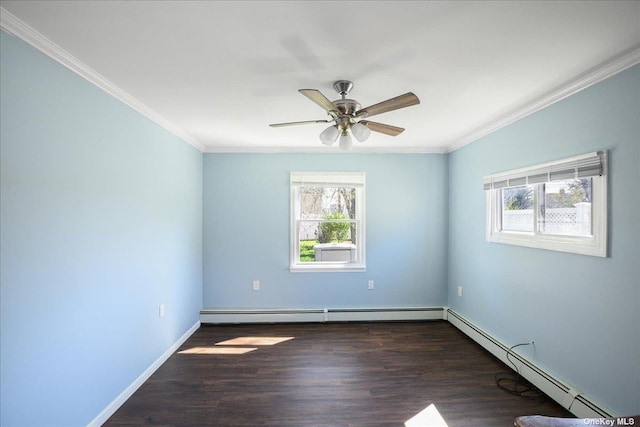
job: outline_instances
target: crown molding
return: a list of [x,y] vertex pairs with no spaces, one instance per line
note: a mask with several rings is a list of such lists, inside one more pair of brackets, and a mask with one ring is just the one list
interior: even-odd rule
[[570,82],[526,104],[514,111],[496,118],[484,126],[478,128],[459,140],[449,145],[446,151],[451,152],[509,125],[516,122],[553,104],[592,86],[640,63],[640,44],[605,63],[579,76]]
[[318,147],[254,147],[220,146],[210,146],[205,149],[204,153],[215,154],[338,154],[342,155],[349,154],[443,154],[447,153],[447,149],[443,147],[430,148],[428,147],[355,147],[350,151],[343,151],[337,147],[316,146]]
[[167,130],[177,137],[193,146],[203,153],[205,145],[195,139],[186,132],[166,119],[133,96],[73,56],[62,48],[0,6],[0,28],[6,32],[24,41],[51,58],[96,86],[108,94],[114,97]]

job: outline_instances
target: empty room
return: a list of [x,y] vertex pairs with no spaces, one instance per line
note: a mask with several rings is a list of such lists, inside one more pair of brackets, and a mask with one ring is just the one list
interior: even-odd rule
[[454,427],[628,425],[640,423],[640,119],[640,1],[4,1],[0,8],[0,425],[51,427],[147,425],[182,426],[407,426]]

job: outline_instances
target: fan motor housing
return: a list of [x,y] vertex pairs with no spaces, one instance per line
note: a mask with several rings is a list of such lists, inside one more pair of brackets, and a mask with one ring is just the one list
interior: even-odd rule
[[361,105],[357,101],[350,99],[341,99],[332,101],[335,106],[339,109],[341,115],[354,116],[355,112],[361,109]]

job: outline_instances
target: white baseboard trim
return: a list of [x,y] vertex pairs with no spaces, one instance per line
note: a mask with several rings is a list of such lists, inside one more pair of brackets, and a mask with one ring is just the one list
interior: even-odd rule
[[137,378],[101,412],[87,425],[90,427],[99,427],[109,419],[134,393],[184,342],[200,328],[200,322],[198,321],[191,327],[170,347],[159,357]]
[[[579,418],[603,417],[610,418],[614,416],[612,411],[587,396],[569,384],[546,371],[527,358],[512,350],[510,359],[520,364],[520,374],[554,400]],[[510,367],[512,366],[505,356],[509,347],[492,336],[465,318],[449,308],[445,308],[445,318],[452,324]]]
[[330,308],[318,309],[203,309],[200,313],[200,321],[204,324],[255,323],[310,322],[336,322],[359,321],[398,321],[421,320],[443,320],[443,307],[409,307],[407,308],[372,308],[350,309],[334,309]]

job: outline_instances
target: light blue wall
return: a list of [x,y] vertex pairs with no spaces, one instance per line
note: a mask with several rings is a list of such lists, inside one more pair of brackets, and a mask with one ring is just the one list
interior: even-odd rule
[[[450,215],[449,265],[449,305],[457,311],[509,345],[535,339],[535,352],[524,350],[527,355],[546,368],[620,414],[640,413],[640,77],[640,67],[637,66],[452,153],[449,161]],[[610,258],[601,258],[485,242],[485,200],[482,188],[482,176],[602,149],[609,149],[609,218]],[[464,286],[464,297],[456,297],[457,286]]]
[[[204,167],[204,308],[351,308],[441,306],[446,303],[447,216],[447,156],[438,154],[404,155],[339,153],[335,154],[205,154]],[[289,273],[290,200],[289,173],[293,170],[362,171],[366,172],[366,249],[367,271],[362,273]],[[261,291],[252,291],[252,280],[261,280]],[[367,280],[375,280],[375,291],[367,290]]]
[[[202,154],[78,76],[13,37],[1,33],[1,220],[0,224],[1,262],[1,426],[83,426],[93,419],[197,321],[202,299]],[[166,315],[159,319],[158,304],[166,304]]]

